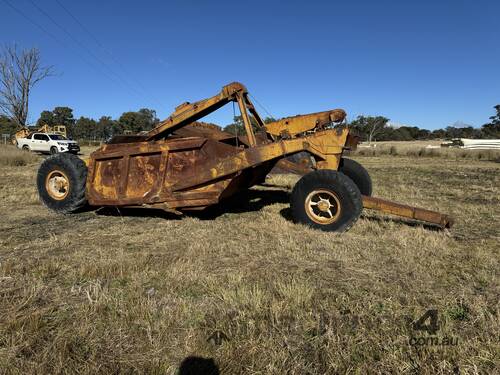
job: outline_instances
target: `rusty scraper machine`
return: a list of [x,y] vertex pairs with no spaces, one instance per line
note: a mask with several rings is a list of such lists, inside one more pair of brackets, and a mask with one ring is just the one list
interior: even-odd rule
[[[91,154],[86,162],[71,154],[57,154],[44,160],[38,171],[37,183],[40,200],[52,210],[63,213],[75,212],[84,206],[146,207],[157,208],[176,213],[188,210],[200,210],[217,203],[239,191],[264,182],[267,174],[279,163],[280,168],[303,175],[294,187],[291,196],[291,211],[296,222],[327,231],[345,231],[353,225],[360,215],[363,207],[434,224],[443,228],[452,226],[451,218],[442,214],[371,197],[372,185],[369,174],[359,163],[343,157],[343,151],[356,148],[358,138],[351,134],[345,123],[346,113],[341,109],[296,116],[265,124],[250,100],[246,87],[239,83],[230,83],[213,97],[193,103],[183,103],[176,108],[174,113],[155,128],[145,134],[116,136]],[[230,102],[237,102],[247,134],[237,136],[196,121]],[[306,154],[310,160],[307,164],[293,162],[285,158],[299,153]]]

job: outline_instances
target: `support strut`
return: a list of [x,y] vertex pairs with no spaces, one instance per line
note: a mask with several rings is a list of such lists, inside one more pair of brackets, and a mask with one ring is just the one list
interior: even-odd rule
[[454,220],[450,216],[434,211],[423,209],[402,204],[379,198],[371,197],[362,195],[363,205],[364,208],[376,210],[385,213],[431,223],[435,224],[443,228],[449,228],[454,224]]

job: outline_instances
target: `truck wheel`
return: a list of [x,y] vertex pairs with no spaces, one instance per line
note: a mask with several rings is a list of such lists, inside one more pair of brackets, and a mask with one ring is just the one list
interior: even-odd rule
[[368,196],[372,196],[372,181],[370,176],[366,169],[359,163],[354,160],[346,158],[342,158],[339,167],[339,171],[348,177],[356,184],[360,191],[362,195]]
[[294,187],[291,196],[291,208],[293,217],[296,222],[308,225],[312,227],[326,231],[333,231],[342,232],[346,231],[356,222],[360,215],[362,210],[362,201],[360,192],[357,186],[350,178],[339,172],[331,170],[317,170],[304,175],[297,183]]
[[59,153],[49,157],[43,161],[38,171],[37,178],[37,186],[40,199],[44,205],[53,210],[60,213],[68,213],[73,212],[81,208],[86,204],[85,191],[87,172],[87,168],[84,162],[75,155],[63,153]]
[[53,155],[58,153],[58,151],[57,147],[53,146],[50,148],[50,154],[52,154]]
[[30,149],[28,145],[23,145],[22,148],[23,151],[28,151],[29,153]]

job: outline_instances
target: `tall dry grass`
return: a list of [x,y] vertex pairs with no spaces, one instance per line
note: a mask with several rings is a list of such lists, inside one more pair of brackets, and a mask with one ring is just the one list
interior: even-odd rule
[[0,145],[0,166],[11,166],[15,167],[24,166],[38,162],[41,158],[39,156],[28,151],[24,151],[19,149],[12,145]]
[[366,156],[370,157],[385,156],[423,157],[453,159],[457,160],[461,159],[491,161],[500,162],[500,150],[472,150],[452,148],[428,148],[415,145],[409,145],[383,144],[376,147],[364,148],[359,148],[350,154],[354,156]]
[[[225,374],[343,374],[347,373],[466,374],[499,373],[499,244],[500,164],[471,160],[465,164],[452,159],[381,156],[358,158],[374,178],[374,195],[451,214],[457,221],[450,231],[440,231],[367,211],[350,231],[342,235],[321,232],[290,222],[289,193],[297,176],[274,176],[262,187],[208,212],[179,217],[158,211],[132,210],[100,210],[65,216],[53,214],[38,203],[25,204],[26,197],[36,197],[36,163],[20,167],[0,166],[0,374],[106,374],[139,373],[170,374],[209,373],[209,369]],[[426,332],[414,332],[411,323],[429,309],[438,309],[439,329],[435,337],[457,339],[457,345],[411,345],[413,335],[427,337]]]

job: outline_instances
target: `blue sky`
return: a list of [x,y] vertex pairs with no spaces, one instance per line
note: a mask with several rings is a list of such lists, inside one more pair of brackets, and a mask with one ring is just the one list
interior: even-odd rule
[[[360,114],[385,116],[396,122],[431,129],[443,127],[459,121],[476,126],[484,124],[493,113],[493,106],[500,103],[500,54],[499,1],[307,1],[194,1],[139,1],[0,0],[1,30],[0,43],[39,48],[45,63],[55,66],[59,75],[47,79],[35,88],[31,102],[30,120],[35,122],[41,111],[56,106],[70,106],[76,115],[97,118],[103,115],[119,116],[122,112],[146,107],[155,109],[160,117],[165,119],[180,102],[198,100],[216,94],[224,84],[235,81],[244,83],[257,100],[275,117],[339,108],[346,109],[351,119]],[[229,123],[233,114],[232,106],[228,106],[208,119],[223,125]],[[78,19],[73,20],[59,3]],[[41,26],[42,30],[27,19]]]

